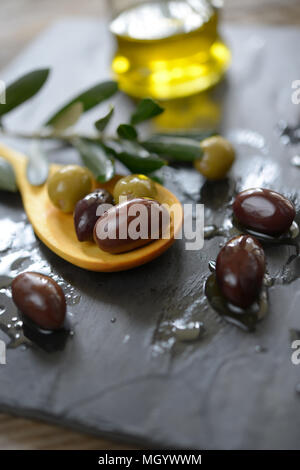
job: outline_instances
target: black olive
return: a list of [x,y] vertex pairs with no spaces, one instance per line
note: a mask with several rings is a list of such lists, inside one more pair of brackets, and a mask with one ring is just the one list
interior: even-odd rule
[[74,213],[74,223],[77,236],[79,241],[88,241],[93,239],[93,233],[94,227],[98,219],[102,214],[99,213],[99,206],[104,205],[113,205],[113,198],[111,194],[104,189],[98,189],[77,202]]
[[56,330],[61,328],[64,323],[66,312],[66,302],[64,293],[61,287],[51,278],[42,274],[33,272],[26,272],[17,276],[12,283],[12,297],[14,302],[25,317],[27,317],[42,329],[51,330]]
[[269,235],[278,236],[288,231],[295,217],[295,207],[289,200],[282,195],[274,191],[261,188],[256,188],[243,191],[236,196],[233,206],[233,211],[236,218],[241,225],[252,230]]
[[223,295],[233,304],[243,308],[249,307],[258,297],[260,293],[263,281],[265,270],[265,257],[263,249],[257,240],[249,235],[242,235],[234,238],[227,242],[218,255],[216,262],[216,275],[217,281]]

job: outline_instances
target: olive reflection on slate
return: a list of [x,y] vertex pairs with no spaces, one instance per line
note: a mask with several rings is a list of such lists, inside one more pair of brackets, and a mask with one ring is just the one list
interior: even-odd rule
[[25,337],[32,342],[32,343],[48,353],[53,353],[64,349],[67,341],[71,333],[70,327],[67,325],[65,325],[61,328],[54,330],[46,330],[41,328],[21,313],[21,315],[23,322],[23,332]]
[[268,308],[268,302],[267,293],[265,288],[262,289],[259,299],[252,304],[250,308],[244,309],[233,305],[223,295],[217,282],[215,273],[213,269],[210,270],[214,272],[206,279],[205,288],[205,294],[212,308],[226,320],[243,329],[251,332],[255,330],[256,324],[266,315]]

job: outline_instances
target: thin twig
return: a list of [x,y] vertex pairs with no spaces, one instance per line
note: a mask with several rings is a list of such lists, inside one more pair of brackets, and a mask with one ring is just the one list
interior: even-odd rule
[[82,138],[91,140],[97,142],[101,142],[100,136],[88,135],[68,134],[64,134],[52,132],[40,132],[26,133],[13,131],[9,129],[5,128],[0,128],[0,132],[1,134],[9,137],[21,139],[26,140],[30,140],[34,139],[39,140],[56,140],[61,141],[69,145],[73,145],[74,140],[78,138]]

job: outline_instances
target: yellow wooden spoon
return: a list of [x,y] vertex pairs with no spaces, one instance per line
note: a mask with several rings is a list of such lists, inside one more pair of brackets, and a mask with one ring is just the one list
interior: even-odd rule
[[[79,267],[93,271],[108,272],[126,270],[146,263],[157,257],[170,247],[174,241],[174,237],[181,229],[183,217],[183,209],[175,195],[157,183],[158,198],[159,203],[164,203],[175,208],[174,213],[171,212],[171,223],[170,238],[157,240],[145,246],[129,252],[120,254],[112,254],[102,251],[93,242],[78,242],[75,231],[72,214],[65,214],[54,207],[48,198],[47,184],[37,187],[30,185],[26,177],[26,157],[20,153],[7,147],[0,143],[0,156],[10,162],[14,168],[18,187],[21,193],[24,207],[29,220],[36,234],[46,246],[62,258]],[[108,183],[96,186],[105,188],[112,192],[115,183],[121,176],[117,176]],[[50,175],[62,166],[54,164],[50,166]]]

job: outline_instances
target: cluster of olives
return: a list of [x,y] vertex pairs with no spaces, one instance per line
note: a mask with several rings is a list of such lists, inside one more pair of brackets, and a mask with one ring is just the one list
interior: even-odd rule
[[[255,236],[247,235],[240,235],[228,241],[219,253],[216,262],[216,278],[220,289],[225,298],[238,307],[247,308],[257,299],[261,290],[265,271],[265,256],[263,248]],[[258,238],[261,234],[274,237],[279,237],[286,234],[294,220],[296,213],[294,205],[282,195],[274,191],[262,188],[244,190],[237,195],[233,204],[234,217],[243,229],[251,233],[255,233]]]
[[[97,189],[93,191],[94,181],[92,174],[88,169],[77,165],[66,165],[51,176],[48,182],[48,195],[53,204],[60,210],[66,213],[74,213],[74,221],[77,237],[80,242],[95,240],[100,247],[104,248],[95,235],[94,228],[99,217],[105,213],[104,206],[108,211],[110,205],[114,204],[118,205],[125,197],[129,200],[137,198],[157,199],[157,190],[153,180],[144,175],[131,175],[121,178],[116,184],[112,195],[104,189]],[[235,153],[233,148],[227,140],[220,136],[214,136],[201,141],[202,157],[194,162],[195,168],[209,180],[217,180],[223,178],[230,169],[235,158]],[[143,202],[148,211],[153,205]]]
[[[112,253],[119,253],[132,250],[151,241],[151,219],[150,214],[151,210],[163,211],[162,206],[156,201],[157,191],[155,184],[150,178],[144,175],[131,175],[121,178],[116,184],[113,191],[113,195],[104,189],[96,189],[92,192],[93,179],[89,171],[85,168],[75,165],[68,165],[52,175],[48,183],[48,190],[49,198],[56,207],[66,213],[73,213],[75,230],[78,240],[81,242],[94,240],[102,250]],[[149,234],[148,238],[133,240],[128,231],[128,225],[131,221],[130,217],[126,219],[127,238],[119,237],[118,233],[122,231],[123,218],[119,217],[120,207],[127,212],[133,204],[142,204],[147,212],[147,223]],[[116,233],[116,237],[107,236],[105,240],[100,239],[97,234],[101,227],[109,222],[110,231]],[[117,226],[113,226],[114,219]]]
[[[131,175],[120,179],[114,187],[113,196],[106,189],[97,189],[93,191],[93,179],[88,170],[77,165],[69,165],[59,170],[50,177],[48,184],[48,190],[49,198],[56,207],[66,213],[73,213],[76,234],[79,241],[90,241],[94,239],[97,244],[102,250],[112,253],[119,253],[129,251],[150,242],[152,237],[151,216],[156,210],[159,215],[158,239],[162,232],[161,211],[165,209],[154,199],[157,195],[157,190],[153,181],[145,175]],[[63,290],[51,277],[35,272],[24,272],[16,277],[12,283],[12,297],[22,316],[24,335],[47,352],[63,348],[68,334],[66,323],[66,300]],[[129,216],[127,222],[125,218],[114,218],[115,214],[119,212],[121,207],[128,209],[135,204],[140,204],[147,209],[148,237],[144,239],[132,239],[129,234],[124,238],[107,238],[103,240],[97,237],[96,227],[106,224],[108,219],[114,220],[117,226],[117,233],[125,230],[122,225],[130,223],[135,216]],[[111,230],[116,228],[110,223]],[[125,201],[121,201],[124,196]]]

